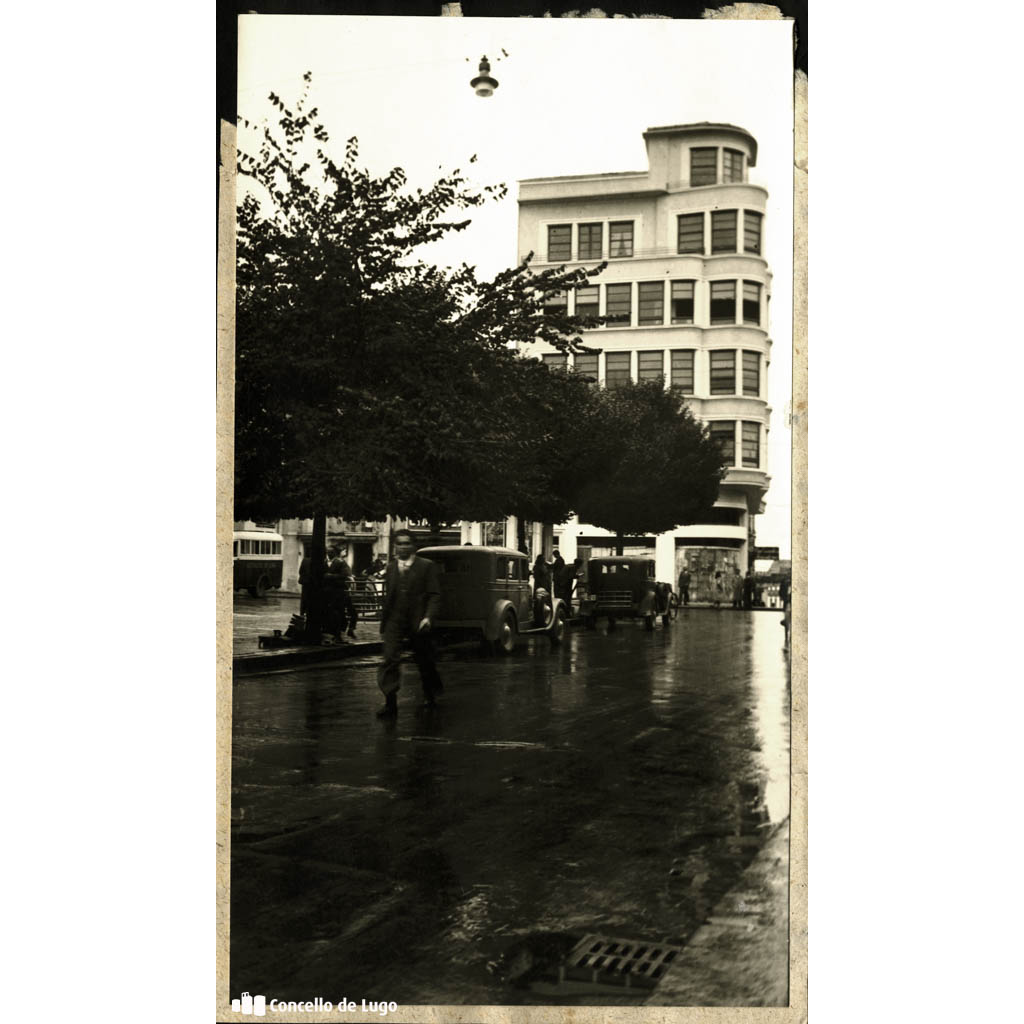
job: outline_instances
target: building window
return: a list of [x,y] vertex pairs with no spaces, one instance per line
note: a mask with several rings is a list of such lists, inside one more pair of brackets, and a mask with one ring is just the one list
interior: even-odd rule
[[678,253],[704,253],[704,213],[679,215],[678,220],[677,249]]
[[722,211],[713,211],[711,215],[711,254],[726,252],[732,253],[737,251],[737,210],[724,210]]
[[749,351],[743,351],[743,395],[758,397],[760,392],[760,353]]
[[743,324],[760,325],[760,303],[761,285],[754,282],[743,281]]
[[744,154],[740,151],[727,148],[723,150],[723,182],[728,183],[743,182],[743,158]]
[[606,318],[608,325],[615,324],[629,326],[631,322],[631,298],[632,284],[627,283],[623,284],[606,284]]
[[638,352],[638,380],[664,380],[663,351],[657,351],[644,351]]
[[567,355],[560,352],[558,353],[547,353],[542,355],[542,360],[544,364],[550,368],[554,368],[565,369],[567,365]]
[[592,378],[596,382],[598,378],[598,353],[579,353],[574,356],[574,369],[578,374]]
[[744,252],[761,254],[761,238],[762,216],[759,212],[744,211]]
[[613,222],[609,224],[610,238],[610,249],[609,254],[610,258],[621,257],[631,257],[633,253],[633,221],[626,222]]
[[694,394],[694,350],[672,350],[671,355],[671,376],[670,380],[671,386],[679,388],[686,394]]
[[631,369],[630,364],[631,352],[610,352],[606,354],[605,383],[608,388],[615,388],[631,382]]
[[710,321],[711,325],[728,324],[734,324],[736,320],[736,281],[713,281],[710,286]]
[[671,282],[671,324],[692,324],[694,320],[694,292],[695,282],[691,280]]
[[735,421],[714,421],[709,424],[710,436],[718,445],[722,454],[723,465],[732,466],[735,462]]
[[690,148],[690,183],[691,187],[704,185],[715,184],[717,179],[717,148]]
[[603,232],[603,226],[600,222],[593,224],[580,224],[578,228],[578,260],[600,259],[602,254]]
[[571,225],[549,225],[548,230],[548,262],[564,262],[571,260]]
[[710,351],[710,395],[733,395],[736,391],[735,360],[735,351],[731,350]]
[[664,323],[664,285],[662,281],[642,282],[638,284],[638,325],[660,325]]
[[575,314],[579,316],[591,316],[595,317],[599,315],[599,285],[579,287],[575,291]]
[[744,422],[742,424],[742,466],[754,468],[759,468],[760,430],[760,424],[755,422]]
[[568,294],[565,290],[549,296],[544,299],[544,316],[559,316],[567,314],[568,302]]

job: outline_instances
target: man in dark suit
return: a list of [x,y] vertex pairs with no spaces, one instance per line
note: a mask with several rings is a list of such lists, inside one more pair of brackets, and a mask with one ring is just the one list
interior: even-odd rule
[[425,706],[433,707],[443,687],[435,662],[430,629],[440,610],[440,590],[436,566],[430,560],[416,556],[411,532],[400,530],[394,536],[396,558],[388,564],[385,574],[385,593],[381,614],[381,634],[383,638],[383,660],[378,671],[378,684],[385,696],[385,704],[376,714],[383,719],[397,716],[397,693],[400,687],[400,664],[403,642],[409,639],[422,682]]

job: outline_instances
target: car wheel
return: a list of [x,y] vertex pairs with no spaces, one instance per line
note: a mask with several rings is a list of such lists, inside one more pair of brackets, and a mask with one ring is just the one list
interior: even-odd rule
[[497,653],[504,655],[510,654],[515,650],[518,632],[515,614],[510,607],[505,612],[500,623],[495,646]]
[[566,628],[565,619],[565,612],[564,608],[559,608],[555,614],[555,618],[548,632],[552,646],[560,644],[564,636]]

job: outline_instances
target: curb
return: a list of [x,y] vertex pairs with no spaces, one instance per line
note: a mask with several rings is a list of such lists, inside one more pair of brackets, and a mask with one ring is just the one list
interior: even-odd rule
[[307,665],[313,665],[345,660],[362,655],[380,654],[383,646],[382,641],[366,641],[339,645],[300,647],[293,649],[281,649],[264,651],[239,656],[232,659],[232,670],[235,677],[256,675],[281,669]]

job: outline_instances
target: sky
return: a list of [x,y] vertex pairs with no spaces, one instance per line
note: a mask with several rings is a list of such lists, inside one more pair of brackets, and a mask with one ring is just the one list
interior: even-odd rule
[[[792,66],[789,22],[548,19],[409,18],[251,15],[239,18],[238,113],[252,122],[274,117],[267,95],[273,90],[288,104],[300,96],[304,72],[312,72],[311,99],[338,155],[351,135],[359,139],[361,164],[375,175],[402,166],[412,186],[424,186],[458,167],[477,185],[508,184],[508,197],[472,211],[470,227],[422,251],[423,258],[440,265],[471,264],[486,278],[517,262],[517,180],[534,177],[647,169],[643,132],[649,127],[702,121],[727,122],[747,129],[758,141],[758,160],[748,179],[768,189],[764,255],[773,274],[769,332],[773,342],[769,379],[770,427],[767,462],[772,481],[756,524],[758,545],[779,546],[781,558],[790,556],[790,459],[792,220]],[[468,84],[485,53],[499,86],[491,98],[478,98]]]

